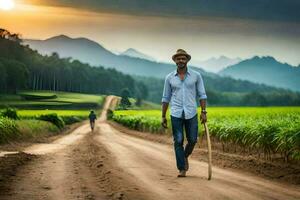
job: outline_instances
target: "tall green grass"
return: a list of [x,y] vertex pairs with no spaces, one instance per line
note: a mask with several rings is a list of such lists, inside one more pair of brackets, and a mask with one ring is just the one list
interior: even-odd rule
[[44,136],[47,136],[59,133],[59,131],[58,127],[53,124],[49,122],[37,120],[13,120],[8,118],[0,117],[0,144],[9,143],[7,142],[14,141],[20,141],[27,140],[32,138],[36,138]]
[[[208,120],[208,125],[212,136],[218,141],[222,143],[223,149],[225,152],[227,148],[238,147],[244,152],[255,152],[260,156],[261,153],[266,159],[271,160],[273,155],[278,154],[287,161],[290,159],[300,160],[300,107],[210,107],[207,114]],[[130,128],[143,131],[157,132],[171,132],[170,128],[168,130],[164,131],[161,127],[161,110],[147,110],[143,111],[131,110],[127,111],[114,111],[113,114],[112,119]],[[170,119],[168,116],[168,123],[170,127]]]
[[5,143],[12,139],[16,138],[18,137],[20,133],[17,125],[15,121],[15,120],[10,119],[5,117],[0,117],[0,143]]

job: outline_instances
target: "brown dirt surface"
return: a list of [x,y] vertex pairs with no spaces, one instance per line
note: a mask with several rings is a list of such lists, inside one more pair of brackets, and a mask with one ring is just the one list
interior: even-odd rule
[[[84,124],[68,134],[48,143],[31,145],[23,150],[27,153],[7,154],[1,157],[1,165],[4,170],[0,170],[2,179],[0,185],[0,199],[56,199],[140,199],[201,199],[205,200],[228,199],[252,199],[300,199],[300,186],[261,177],[254,174],[222,167],[214,163],[212,180],[207,181],[207,165],[205,161],[204,150],[200,151],[200,156],[196,150],[194,154],[189,160],[190,168],[185,178],[178,178],[176,168],[174,151],[168,138],[169,143],[162,143],[163,138],[158,136],[159,142],[152,138],[158,135],[144,136],[144,132],[136,135],[126,133],[106,121],[105,111],[96,124],[96,129],[92,133],[88,124]],[[114,97],[108,96],[103,110],[108,108]],[[216,160],[220,159],[215,155]]]
[[[225,153],[218,150],[212,150],[212,160],[213,165],[226,169],[236,170],[241,172],[255,175],[279,182],[283,182],[298,185],[300,185],[300,166],[293,164],[281,162],[282,163],[274,162],[269,162],[262,159],[258,160],[256,157],[230,153]],[[132,130],[117,123],[113,121],[107,121],[113,128],[117,129],[121,132],[131,136],[136,137],[163,144],[173,145],[173,139],[171,135],[156,134],[147,132],[143,132]],[[203,139],[204,140],[199,141],[197,146],[195,148],[191,157],[200,161],[207,162],[207,149],[205,144],[207,140]]]

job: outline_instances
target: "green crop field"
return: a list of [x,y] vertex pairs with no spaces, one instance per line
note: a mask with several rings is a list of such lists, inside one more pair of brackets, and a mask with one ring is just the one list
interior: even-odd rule
[[82,120],[87,119],[90,110],[95,110],[98,116],[104,100],[104,96],[100,95],[93,95],[76,93],[62,92],[40,91],[28,91],[26,92],[20,92],[16,95],[0,95],[0,113],[5,110],[6,106],[17,108],[17,114],[19,118],[23,120],[28,119],[38,119],[42,115],[44,115],[56,113],[59,117],[61,117],[66,124],[71,124]]
[[[272,156],[280,154],[280,156],[286,160],[293,159],[300,160],[300,107],[210,107],[207,109],[208,125],[212,137],[222,143],[224,150],[227,147],[237,146],[244,151],[255,152],[259,154],[263,154],[266,159],[272,159]],[[131,110],[121,111],[113,111],[112,119],[130,128],[143,131],[158,132],[162,133],[165,132],[171,133],[169,113],[167,114],[169,127],[168,130],[163,130],[160,125],[161,121],[161,110],[144,110],[140,111],[136,110]]]
[[[88,119],[88,116],[90,112],[91,111],[86,109],[84,110],[49,110],[45,109],[47,110],[17,110],[18,117],[23,120],[30,119],[37,119],[40,117],[38,116],[56,113],[58,116],[62,118],[65,123],[69,125],[70,124],[84,120]],[[99,116],[101,110],[95,110],[96,115]]]
[[28,118],[32,117],[46,114],[55,113],[60,116],[74,116],[87,117],[89,114],[89,110],[18,110],[17,112],[19,117],[24,118],[28,117]]
[[42,115],[50,114],[55,113],[64,120],[65,124],[71,124],[82,120],[87,119],[90,110],[95,110],[98,115],[101,108],[104,100],[104,96],[100,95],[94,95],[77,93],[63,92],[41,91],[23,91],[15,95],[11,95],[5,94],[0,95],[0,113],[4,110],[6,106],[17,108],[17,114],[20,119],[38,119]]
[[[41,136],[49,135],[48,133],[54,134],[59,132],[58,129],[63,127],[64,124],[69,125],[87,119],[91,109],[95,110],[96,114],[99,116],[104,99],[104,96],[100,95],[94,95],[75,93],[43,91],[23,91],[15,95],[3,94],[0,95],[0,143],[6,143],[10,141],[28,139]],[[6,118],[4,113],[7,112],[6,106],[16,108],[17,116],[19,120],[15,120]],[[61,123],[57,122],[56,118],[61,120]],[[62,126],[57,127],[61,124]]]
[[24,141],[30,139],[47,135],[49,136],[50,135],[59,133],[59,129],[55,125],[50,122],[32,119],[17,120],[13,120],[8,118],[0,117],[0,144],[6,143],[10,141],[17,141],[15,140]]
[[62,92],[40,91],[24,91],[14,95],[10,95],[4,94],[0,95],[0,108],[2,107],[9,106],[24,109],[47,109],[45,108],[52,109],[82,109],[99,108],[102,104],[104,99],[102,95],[95,95],[76,93]]

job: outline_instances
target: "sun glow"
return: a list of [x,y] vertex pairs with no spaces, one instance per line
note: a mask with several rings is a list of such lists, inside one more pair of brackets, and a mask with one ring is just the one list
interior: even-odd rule
[[0,9],[5,10],[12,10],[14,8],[15,4],[14,0],[0,0]]

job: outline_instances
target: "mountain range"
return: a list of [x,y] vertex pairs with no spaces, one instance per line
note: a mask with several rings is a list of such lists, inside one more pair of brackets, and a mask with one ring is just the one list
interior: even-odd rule
[[227,67],[238,63],[242,61],[242,59],[240,58],[229,58],[225,56],[221,56],[219,57],[213,57],[209,59],[203,61],[191,60],[191,64],[197,66],[199,66],[205,70],[205,71],[212,72],[216,73]]
[[269,56],[260,57],[256,56],[252,58],[242,61],[237,64],[228,67],[220,71],[219,74],[225,76],[229,76],[233,78],[238,79],[247,80],[252,82],[265,84],[292,90],[296,91],[300,91],[300,66],[296,67],[297,66],[292,66],[286,63],[281,63],[274,58]]
[[[43,54],[51,55],[54,51],[58,53],[60,57],[71,57],[93,66],[102,66],[106,68],[113,68],[126,74],[163,79],[168,73],[176,69],[176,65],[174,64],[158,62],[152,58],[136,50],[131,48],[120,54],[116,54],[104,48],[103,46],[96,42],[86,38],[72,38],[64,35],[60,35],[44,40],[38,40],[26,39],[22,42]],[[218,73],[214,73],[204,70],[200,67],[188,66],[191,68],[200,72],[205,80],[209,79],[214,88],[225,88],[218,85],[226,82],[228,91],[235,91],[234,89],[239,82],[239,85],[249,85],[249,83],[232,79],[241,79],[247,81],[255,82],[252,87],[256,88],[259,86],[253,86],[257,83],[299,91],[299,82],[300,68],[281,63],[277,61],[272,57],[255,57],[242,61],[240,58],[232,59],[222,56],[218,58],[213,58],[202,62],[203,66],[206,66],[206,69],[210,67],[216,71],[220,69],[222,70]],[[224,68],[223,67],[231,63],[237,63]]]
[[[45,54],[49,55],[54,52],[58,53],[60,57],[71,57],[85,63],[87,63],[93,66],[102,66],[106,68],[113,68],[124,73],[134,75],[149,76],[153,77],[162,78],[170,72],[176,69],[176,64],[161,63],[140,58],[130,56],[122,54],[120,55],[115,54],[105,48],[99,44],[86,38],[71,38],[67,36],[63,35],[59,35],[45,40],[23,40],[24,44],[28,44],[32,49],[38,50],[41,54],[45,55]],[[204,71],[198,68],[194,70],[200,71]]]
[[128,49],[120,54],[121,55],[123,55],[131,57],[139,58],[147,60],[153,61],[155,62],[156,60],[152,57],[145,54],[135,49],[131,48]]

